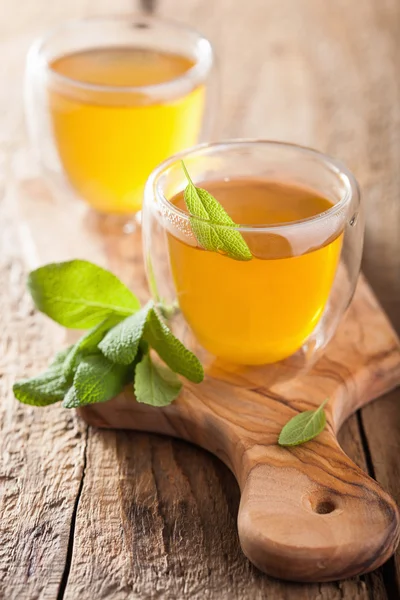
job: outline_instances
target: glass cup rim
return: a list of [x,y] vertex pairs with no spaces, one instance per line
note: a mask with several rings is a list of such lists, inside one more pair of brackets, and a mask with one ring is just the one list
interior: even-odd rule
[[[57,83],[67,85],[72,88],[92,92],[134,94],[138,93],[149,96],[162,94],[174,87],[179,87],[182,82],[191,79],[198,84],[207,77],[214,63],[215,58],[212,43],[199,30],[182,23],[138,11],[132,13],[109,15],[91,16],[66,20],[50,29],[32,43],[28,53],[28,58],[38,60],[40,65],[50,79]],[[196,44],[200,46],[200,54],[193,65],[184,73],[165,82],[140,86],[125,86],[100,84],[84,82],[59,73],[52,69],[49,62],[44,55],[45,46],[53,40],[59,33],[95,23],[125,23],[138,20],[144,22],[166,26],[174,30],[190,33],[196,39]]]
[[188,212],[177,207],[168,200],[161,189],[159,178],[168,168],[180,161],[208,151],[218,150],[222,151],[235,147],[239,148],[257,145],[290,149],[316,158],[327,166],[336,175],[343,185],[344,192],[339,201],[326,210],[312,216],[290,222],[263,224],[242,224],[235,226],[220,225],[221,228],[234,229],[241,232],[274,232],[278,229],[284,231],[294,228],[309,227],[311,223],[317,226],[326,220],[339,214],[349,206],[355,194],[360,198],[359,186],[355,177],[349,169],[340,161],[326,154],[314,149],[294,143],[255,138],[235,138],[218,142],[202,143],[175,154],[158,165],[149,176],[145,188],[145,201],[148,197],[150,203],[156,198],[168,215],[174,215],[180,220],[184,219],[189,226],[192,219],[201,222],[207,222],[204,218],[190,216]]

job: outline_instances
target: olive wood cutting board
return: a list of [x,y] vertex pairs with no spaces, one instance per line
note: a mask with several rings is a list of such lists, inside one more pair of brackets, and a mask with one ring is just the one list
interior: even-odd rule
[[[163,409],[136,403],[131,386],[111,401],[82,408],[79,413],[89,424],[97,427],[130,429],[174,436],[199,445],[219,457],[234,473],[241,490],[238,524],[240,542],[244,553],[260,569],[273,576],[295,581],[330,581],[364,573],[377,568],[392,554],[399,540],[399,514],[393,499],[347,457],[338,444],[337,433],[344,421],[358,409],[400,384],[400,345],[395,333],[365,279],[361,276],[353,301],[327,350],[310,371],[293,378],[290,373],[277,377],[274,367],[234,368],[216,362],[207,367],[205,380],[200,386],[186,382],[178,400]],[[129,234],[123,234],[113,224],[95,221],[80,204],[55,202],[36,181],[27,183],[20,192],[17,207],[21,243],[30,268],[49,262],[74,258],[86,258],[110,269],[123,279],[144,302],[148,296],[142,261],[140,227]],[[315,408],[328,396],[327,427],[315,440],[297,447],[285,448],[277,445],[278,434],[285,423],[299,412]]]

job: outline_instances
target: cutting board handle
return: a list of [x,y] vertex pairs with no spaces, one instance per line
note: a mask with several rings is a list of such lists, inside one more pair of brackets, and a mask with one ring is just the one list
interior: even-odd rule
[[300,581],[321,581],[349,577],[361,572],[372,570],[382,562],[382,557],[391,555],[398,542],[398,514],[394,501],[377,483],[359,469],[342,451],[333,432],[329,429],[307,445],[290,448],[266,446],[264,455],[248,459],[248,473],[242,491],[238,520],[239,535],[243,550],[247,557],[262,570],[282,578]]

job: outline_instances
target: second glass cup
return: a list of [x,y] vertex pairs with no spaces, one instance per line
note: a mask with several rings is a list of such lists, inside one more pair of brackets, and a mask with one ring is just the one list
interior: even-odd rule
[[[316,151],[289,144],[251,140],[238,140],[225,143],[200,146],[167,160],[154,171],[146,184],[143,218],[144,253],[148,278],[153,297],[160,308],[178,306],[180,315],[174,328],[194,350],[204,349],[212,356],[237,365],[258,365],[276,363],[295,356],[295,364],[302,368],[311,365],[331,338],[354,292],[361,262],[364,222],[358,186],[352,174],[340,163]],[[246,242],[251,254],[250,260],[237,260],[221,252],[206,250],[196,237],[202,220],[188,214],[181,194],[187,183],[181,162],[182,158],[195,184],[212,193],[238,225],[234,228]],[[227,234],[230,227],[220,226]]]
[[93,18],[66,23],[34,43],[28,55],[26,74],[26,108],[29,132],[42,167],[52,180],[62,185],[67,181],[75,194],[99,213],[130,216],[140,210],[146,178],[158,163],[177,152],[209,138],[214,114],[215,92],[213,77],[214,57],[210,42],[195,31],[174,23],[143,15],[129,17]]

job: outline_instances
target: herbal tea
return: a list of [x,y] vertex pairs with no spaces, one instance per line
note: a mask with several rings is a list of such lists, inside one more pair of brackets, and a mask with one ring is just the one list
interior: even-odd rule
[[[342,241],[341,233],[304,254],[293,256],[291,245],[285,237],[272,233],[264,233],[253,229],[242,234],[253,256],[249,261],[241,261],[189,244],[168,233],[171,267],[180,307],[184,316],[200,343],[212,354],[235,363],[253,365],[270,363],[285,359],[300,349],[319,321],[328,299],[338,264]],[[208,181],[198,185],[211,193],[235,222],[257,226],[290,223],[320,214],[331,207],[331,202],[308,189],[273,181],[241,178],[227,181]],[[186,210],[182,192],[171,200],[179,208]]]
[[[190,59],[179,55],[145,49],[125,47],[92,49],[63,56],[51,62],[51,69],[62,76],[51,89],[49,96],[51,119],[58,151],[63,167],[70,182],[77,193],[96,210],[109,213],[133,213],[140,209],[145,180],[153,168],[168,156],[198,142],[204,106],[204,85],[199,85],[182,97],[150,99],[144,87],[165,83],[185,75],[194,64]],[[143,91],[137,89],[130,91],[130,87],[143,87]],[[76,83],[88,84],[80,87]]]

